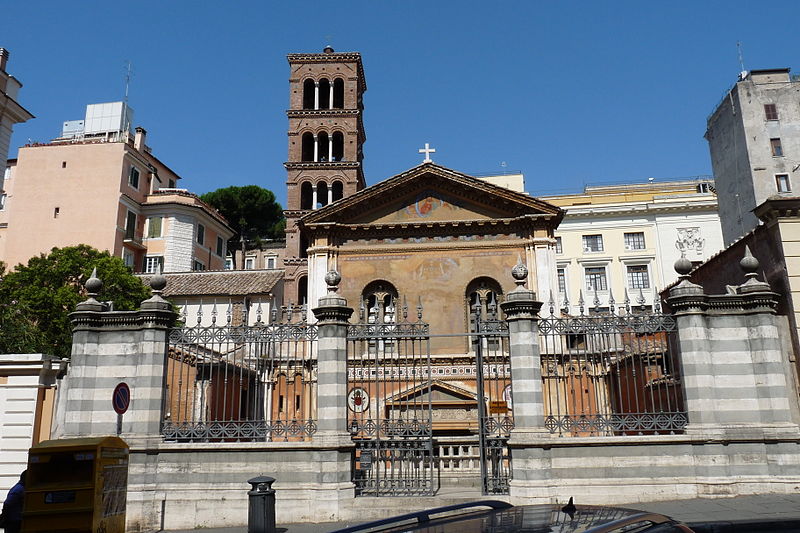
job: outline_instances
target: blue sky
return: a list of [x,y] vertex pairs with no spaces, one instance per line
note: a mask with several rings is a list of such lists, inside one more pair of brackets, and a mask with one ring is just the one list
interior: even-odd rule
[[83,118],[85,104],[123,99],[125,60],[134,63],[129,102],[135,111],[135,125],[146,127],[153,152],[184,177],[183,186],[199,193],[230,185],[257,184],[273,190],[284,203],[288,86],[287,52],[319,52],[328,43],[338,51],[361,51],[369,90],[365,95],[365,174],[370,185],[420,163],[418,149],[427,141],[437,150],[433,161],[465,173],[482,173],[518,170],[525,172],[528,191],[534,195],[579,190],[584,184],[710,174],[711,168],[704,134],[706,118],[740,71],[735,42],[742,41],[746,69],[796,67],[800,73],[800,44],[796,31],[800,2],[776,0],[758,9],[755,3],[731,1],[616,2],[358,1],[213,2],[172,0],[124,2],[3,1],[0,45],[11,50],[8,71],[24,83],[19,101],[38,118],[16,128],[9,157],[29,139],[44,142],[58,135],[63,120]]

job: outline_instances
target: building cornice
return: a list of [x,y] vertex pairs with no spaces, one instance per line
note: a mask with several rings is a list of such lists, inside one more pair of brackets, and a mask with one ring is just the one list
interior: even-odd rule
[[356,63],[356,67],[361,93],[366,92],[367,88],[365,79],[361,54],[357,52],[335,52],[331,53],[315,53],[311,54],[297,53],[288,54],[287,59],[290,65],[315,63],[313,64],[330,63]]
[[717,200],[704,201],[657,203],[648,202],[640,205],[611,205],[599,204],[580,206],[565,206],[561,207],[566,211],[565,219],[578,218],[603,217],[634,215],[671,213],[706,211],[716,212],[718,208]]
[[289,118],[312,117],[343,116],[359,116],[362,112],[357,109],[321,109],[317,110],[307,109],[290,109],[285,112]]
[[318,170],[353,169],[357,169],[361,166],[360,162],[354,161],[315,162],[293,162],[289,161],[284,163],[284,167],[288,170]]

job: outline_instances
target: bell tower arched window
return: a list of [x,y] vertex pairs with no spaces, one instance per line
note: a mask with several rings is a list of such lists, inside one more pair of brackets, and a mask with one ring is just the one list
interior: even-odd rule
[[301,305],[307,303],[308,284],[308,280],[307,276],[301,276],[298,282],[298,303]]
[[343,198],[343,182],[336,180],[332,185],[332,198],[334,202]]
[[302,148],[301,161],[314,161],[315,146],[315,142],[314,135],[310,132],[305,132],[302,137]]
[[344,80],[340,78],[336,78],[333,83],[333,108],[338,109],[344,109]]
[[315,99],[315,83],[313,79],[306,79],[303,83],[303,109],[314,109]]
[[329,161],[332,157],[332,147],[330,143],[330,139],[327,132],[320,132],[317,137],[318,141],[318,156],[317,161]]
[[331,109],[331,99],[333,95],[333,87],[328,79],[323,78],[319,82],[319,105],[318,109]]
[[311,183],[306,181],[301,184],[301,188],[300,209],[307,210],[313,209],[313,187]]
[[327,183],[323,182],[317,183],[317,204],[315,208],[323,207],[328,205],[330,195]]
[[337,131],[333,133],[332,138],[332,149],[331,153],[332,157],[331,161],[342,161],[344,157],[344,136],[342,132]]

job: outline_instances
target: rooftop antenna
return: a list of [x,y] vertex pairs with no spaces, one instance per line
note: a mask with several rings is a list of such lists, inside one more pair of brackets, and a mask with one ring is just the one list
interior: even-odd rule
[[747,75],[747,71],[745,69],[743,57],[742,43],[739,41],[737,41],[737,48],[738,58],[740,66],[740,70],[739,79],[740,81],[744,79]]
[[507,163],[506,161],[502,161],[500,164],[503,170],[503,172],[504,176],[507,172],[506,167],[507,169]]
[[128,106],[129,94],[129,87],[133,72],[131,60],[126,60],[125,63],[126,66],[124,79],[125,81],[124,104],[123,113],[123,123],[126,133],[130,131],[130,125],[128,122],[127,110]]

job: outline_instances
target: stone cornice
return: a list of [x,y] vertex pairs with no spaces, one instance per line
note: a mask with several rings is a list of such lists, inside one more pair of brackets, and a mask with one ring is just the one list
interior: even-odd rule
[[315,170],[317,169],[321,170],[342,169],[357,169],[361,166],[360,162],[354,161],[317,162],[290,162],[284,162],[284,167],[288,170]]
[[308,259],[306,258],[291,257],[287,257],[283,259],[285,265],[296,266],[302,266],[308,264]]
[[322,246],[309,248],[309,253],[332,251],[338,253],[342,261],[352,254],[378,254],[405,255],[418,252],[444,251],[457,249],[464,251],[471,250],[476,252],[487,251],[497,251],[506,249],[515,250],[521,250],[525,245],[532,244],[532,239],[520,239],[515,241],[500,242],[496,241],[458,241],[444,242],[430,241],[426,243],[412,244],[399,244],[395,245],[385,244],[362,246],[345,245],[333,246]]
[[779,294],[768,291],[739,294],[706,295],[698,291],[676,291],[677,286],[670,291],[676,295],[668,297],[666,301],[675,315],[690,314],[723,315],[732,314],[767,313],[774,314],[778,303]]
[[753,210],[754,214],[763,222],[768,223],[783,218],[796,218],[800,216],[800,197],[796,196],[774,196],[769,198]]
[[166,329],[171,326],[177,316],[169,309],[150,309],[139,311],[75,311],[69,315],[74,331],[97,330],[138,330],[146,327]]
[[321,109],[317,110],[307,109],[290,109],[285,112],[289,118],[312,117],[341,116],[357,116],[361,114],[361,111],[357,109]]
[[700,202],[673,202],[661,204],[646,203],[640,206],[636,205],[623,205],[607,206],[602,204],[578,206],[562,206],[566,211],[565,219],[609,217],[624,215],[640,215],[670,213],[677,213],[689,211],[703,211],[716,212],[718,208],[717,200]]
[[419,235],[422,230],[427,235],[451,234],[459,232],[468,234],[477,229],[484,233],[489,229],[495,229],[499,232],[506,232],[518,229],[532,229],[536,227],[538,222],[547,222],[552,220],[555,215],[547,214],[527,214],[519,217],[488,219],[420,222],[401,222],[358,224],[350,224],[335,222],[324,222],[303,224],[302,219],[298,223],[303,229],[311,234],[318,232],[333,232],[344,238],[350,238],[362,234],[374,237],[381,235]]

